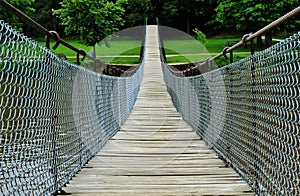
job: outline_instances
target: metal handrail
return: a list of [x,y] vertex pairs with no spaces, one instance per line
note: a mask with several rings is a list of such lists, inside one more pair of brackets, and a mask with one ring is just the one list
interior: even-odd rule
[[244,46],[245,47],[247,42],[251,42],[251,55],[254,54],[253,41],[256,38],[276,27],[289,20],[299,14],[300,14],[300,6],[297,7],[283,16],[274,21],[256,32],[252,34],[247,34],[243,36],[241,41],[230,47],[225,47],[222,52],[210,58],[209,58],[202,62],[195,62],[195,67],[193,67],[183,71],[175,71],[171,69],[169,69],[173,75],[183,77],[192,75],[192,73],[199,69],[201,67],[208,66],[208,64],[216,59],[221,57],[223,56],[227,59],[226,53],[230,53],[230,63],[234,62],[233,61],[233,50],[234,50],[242,46]]
[[[56,41],[56,44],[52,47],[54,50],[61,44],[72,50],[77,53],[77,63],[79,66],[80,62],[79,59],[79,55],[83,55],[83,58],[88,58],[88,59],[93,61],[97,64],[101,63],[101,61],[87,54],[83,49],[79,49],[60,38],[59,34],[55,31],[50,31],[38,23],[18,9],[6,1],[4,0],[0,0],[0,5],[8,11],[12,13],[31,26],[41,33],[46,35],[46,46],[48,49],[50,48],[49,39],[50,38]],[[125,73],[121,75],[124,77],[128,77],[131,76],[136,72],[139,67],[140,66],[136,66],[132,68],[123,72]],[[144,40],[142,40],[141,52],[140,57],[139,64],[141,64],[143,59],[143,48]],[[145,21],[146,27],[147,23],[147,18]]]
[[[59,37],[57,32],[48,30],[44,27],[38,23],[18,9],[6,1],[4,0],[0,0],[0,4],[3,8],[12,13],[25,22],[34,28],[41,33],[46,35],[48,37],[45,39],[49,39],[50,38],[56,41],[56,47],[54,47],[54,49],[59,45],[57,44],[61,44],[72,50],[78,54],[83,55],[84,57],[94,61],[96,61],[96,58],[94,58],[86,53],[84,50],[76,48],[76,47],[68,43],[64,40]],[[80,55],[77,55],[77,64],[79,64],[79,58],[78,56]],[[49,49],[49,44],[47,44],[48,46]]]
[[[210,62],[222,56],[224,56],[224,54],[228,53],[242,46],[245,46],[246,43],[251,41],[269,31],[283,23],[289,20],[293,17],[300,13],[300,6],[299,6],[283,16],[264,27],[256,32],[252,34],[245,34],[241,41],[232,46],[227,48],[223,51],[215,56],[211,58],[209,58],[208,62]],[[202,64],[198,65],[201,66]]]

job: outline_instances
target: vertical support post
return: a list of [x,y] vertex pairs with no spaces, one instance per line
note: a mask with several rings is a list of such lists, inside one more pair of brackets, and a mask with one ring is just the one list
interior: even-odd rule
[[[225,59],[226,60],[228,60],[228,58],[226,54],[228,49],[229,49],[229,47],[225,47],[222,52]],[[233,61],[233,53],[234,52],[230,51],[230,63],[234,62]]]
[[[247,43],[247,38],[250,37],[250,34],[245,34],[242,38],[242,44],[244,47],[245,49],[247,46],[246,41]],[[254,53],[254,41],[252,40],[250,41],[250,45],[251,55],[255,54]]]
[[165,61],[166,62],[167,62],[165,50],[164,45],[164,43],[162,39],[160,39],[161,47],[162,54]]
[[158,18],[156,18],[158,28],[159,42],[159,46],[162,54],[163,60],[163,61],[167,63],[167,61],[165,51],[163,39],[161,35],[160,27]]
[[232,130],[233,125],[232,121],[233,105],[232,100],[233,90],[232,92],[233,86],[233,77],[232,68],[226,68],[226,69],[229,73],[229,87],[228,94],[229,100],[229,119],[231,119],[229,126],[230,127],[228,135],[229,135],[228,142],[227,150],[227,154],[228,160],[232,161],[231,156],[232,137]]
[[230,63],[233,63],[233,51],[230,51]]
[[256,84],[255,79],[255,65],[256,59],[253,57],[251,60],[251,74],[252,86],[251,90],[252,98],[252,108],[253,112],[252,117],[252,122],[254,133],[253,138],[254,142],[253,146],[254,146],[253,152],[254,151],[254,189],[257,194],[259,193],[259,188],[258,181],[259,183],[258,176],[258,158],[257,151],[258,153],[257,146],[257,136],[256,113],[257,108],[256,107],[256,92],[255,88]]
[[54,90],[55,92],[54,80],[53,76],[49,76],[51,77],[50,92],[51,107],[50,108],[50,118],[51,122],[50,129],[52,136],[51,147],[52,145],[52,163],[51,168],[52,166],[52,172],[54,184],[53,186],[54,190],[58,191],[58,177],[57,152],[57,135],[56,131],[57,117],[55,109]]
[[48,35],[45,36],[46,48],[50,49],[50,40]]
[[76,56],[76,61],[77,65],[80,65],[80,54],[78,52]]
[[252,39],[250,45],[251,55],[254,55],[255,51],[254,50],[254,41]]
[[51,125],[52,129],[51,127],[52,133],[52,141],[53,155],[52,168],[54,184],[54,190],[58,191],[58,176],[57,161],[56,144],[56,132],[55,128],[56,120],[56,116],[51,117],[53,118],[53,124]]
[[141,42],[140,55],[139,59],[139,63],[142,63],[144,55],[144,49],[145,45],[146,33],[147,24],[147,20],[146,18],[145,24],[145,28],[143,28],[143,36]]

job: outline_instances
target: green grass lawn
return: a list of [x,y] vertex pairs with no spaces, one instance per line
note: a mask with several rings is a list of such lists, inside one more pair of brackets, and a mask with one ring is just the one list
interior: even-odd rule
[[135,57],[113,57],[115,58],[111,57],[105,57],[101,58],[102,62],[105,62],[111,64],[123,65],[130,64],[138,64],[139,62],[139,58]]
[[[56,50],[53,50],[52,47],[53,45],[54,47],[55,41],[50,40],[50,47],[51,51],[52,51],[57,54],[62,53],[67,56],[76,56],[76,52],[66,47],[61,44],[59,46]],[[68,39],[65,40],[65,41],[77,48],[85,50],[87,53],[92,50],[92,47],[87,46],[79,43],[78,40]],[[45,40],[39,39],[36,40],[41,44],[41,45],[46,46]]]
[[107,47],[105,44],[97,45],[96,46],[96,53],[97,57],[101,59],[103,62],[113,64],[121,64],[119,65],[126,64],[138,64],[141,47],[141,41],[137,40],[119,40],[115,41],[110,41],[109,44],[111,46]]
[[[167,56],[167,61],[170,63],[178,63],[182,62],[185,63],[189,62],[202,61],[219,53],[228,45],[228,41],[240,41],[240,38],[220,38],[219,37],[212,39],[208,39],[206,43],[202,44],[196,40],[168,40],[164,42],[165,51]],[[110,47],[108,47],[104,44],[96,45],[96,53],[97,57],[101,59],[105,63],[118,64],[137,64],[139,60],[140,49],[141,45],[141,41],[137,40],[114,40],[109,42]],[[67,56],[68,60],[72,62],[76,62],[76,53],[62,45],[61,45],[55,50],[52,51],[57,54],[62,53]],[[241,47],[234,51],[234,60],[238,60],[245,57],[250,56],[249,47],[245,48]],[[67,42],[76,47],[85,50],[89,55],[93,51],[93,47],[86,46],[77,42],[79,41],[74,39],[66,39]],[[229,63],[222,57],[216,61],[218,65],[222,66]],[[45,46],[45,41],[41,40],[38,40],[41,44]],[[55,41],[51,41],[51,46],[55,45]],[[239,52],[247,52],[247,54],[239,54]]]
[[[95,48],[97,57],[101,59],[102,61],[106,63],[119,64],[134,64],[138,63],[141,45],[141,41],[137,40],[124,40],[120,41],[110,41],[109,44],[111,46],[107,47],[104,43],[99,45],[97,44]],[[69,61],[75,63],[76,61],[76,52],[75,52],[68,48],[62,45],[58,45],[60,46],[55,50],[51,49],[53,45],[54,47],[55,41],[50,41],[51,50],[56,54],[62,53],[67,57]],[[78,40],[66,39],[65,41],[79,49],[83,49],[84,50],[89,54],[93,51],[93,47],[87,46],[84,45],[79,43]],[[44,46],[46,46],[45,40],[39,39],[37,41]],[[132,57],[128,57],[128,55],[135,55]],[[127,57],[122,57],[122,56],[126,56]]]
[[[140,55],[141,41],[137,40],[124,40],[120,41],[118,40],[116,41],[110,41],[109,44],[111,46],[107,47],[105,44],[97,45],[96,46],[96,52],[97,56],[107,56],[112,55],[116,56],[121,55]],[[89,52],[90,52],[93,50],[91,49]]]
[[[236,39],[230,38],[218,38],[216,39],[209,39],[204,45],[194,40],[168,40],[164,42],[165,50],[167,57],[167,62],[171,63],[175,63],[182,62],[186,63],[198,61],[203,61],[208,58],[212,57],[221,52],[222,52],[225,47],[228,46],[228,40],[238,42],[239,40],[237,37]],[[234,51],[234,61],[237,61],[250,55],[250,51],[249,47],[247,48],[239,48]],[[229,60],[224,60],[226,59],[222,57],[216,60],[216,64],[220,67],[229,64]],[[173,55],[178,54],[178,57]]]

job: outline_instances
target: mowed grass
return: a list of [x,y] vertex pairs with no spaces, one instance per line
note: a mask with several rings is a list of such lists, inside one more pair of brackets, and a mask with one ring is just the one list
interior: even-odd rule
[[[109,46],[108,48],[105,44],[97,45],[96,46],[96,52],[97,56],[101,57],[106,56],[113,56],[132,55],[140,55],[141,41],[137,40],[114,40],[109,42]],[[92,51],[91,49],[90,53]]]
[[[208,39],[206,43],[202,44],[196,40],[168,40],[164,41],[164,46],[167,57],[167,62],[172,63],[185,63],[198,61],[202,61],[219,53],[222,52],[225,47],[228,46],[228,41],[230,41],[230,44],[240,41],[240,38],[214,38],[212,39]],[[141,46],[141,40],[113,40],[109,42],[109,47],[104,43],[99,45],[97,44],[95,48],[97,58],[100,58],[102,62],[113,64],[136,64],[139,62],[139,58]],[[58,49],[52,51],[57,54],[62,53],[67,56],[68,60],[75,63],[76,61],[76,53],[62,45],[59,45]],[[234,61],[239,60],[250,55],[249,47],[245,48],[241,47],[234,51]],[[78,42],[78,40],[66,39],[66,41],[77,48],[85,50],[87,53],[91,55],[93,51],[93,47],[86,46]],[[217,65],[222,66],[229,63],[222,57],[217,60]],[[40,43],[45,46],[45,41],[41,40],[40,39]],[[51,46],[55,45],[55,41],[50,41]],[[239,54],[239,52],[243,52],[243,54]]]
[[[66,56],[76,56],[76,52],[68,48],[61,44],[60,44],[56,50],[53,50],[52,48],[55,44],[56,42],[52,40],[50,42],[50,50],[56,54],[62,53]],[[87,53],[92,50],[92,47],[81,44],[80,44],[78,40],[68,39],[64,40],[73,46],[79,49],[82,49],[86,51]],[[46,46],[45,40],[39,39],[36,40],[41,44],[41,45]]]
[[[139,62],[139,57],[141,46],[141,41],[137,40],[121,40],[116,41],[109,41],[109,47],[104,43],[95,45],[96,57],[101,59],[104,63],[121,64],[135,64]],[[50,41],[50,50],[56,54],[62,53],[67,57],[69,61],[75,63],[76,61],[76,52],[60,44],[58,48],[55,50],[52,49],[56,41]],[[92,55],[93,47],[80,44],[78,40],[67,39],[66,41],[73,46],[79,49],[85,50],[87,54]],[[38,40],[41,45],[46,46],[45,40]],[[132,55],[132,57],[128,57],[128,56]],[[125,55],[126,57],[121,57]]]
[[139,58],[135,57],[113,57],[115,58],[109,57],[104,57],[100,59],[102,60],[100,61],[105,62],[111,64],[121,65],[125,65],[130,64],[128,65],[134,64],[138,64],[139,62]]
[[139,40],[114,40],[109,42],[109,46],[108,48],[105,44],[97,45],[96,46],[96,54],[97,58],[100,58],[103,62],[111,64],[120,64],[118,65],[127,64],[138,64],[139,62],[139,57],[141,49],[141,41]]
[[[236,39],[228,38],[219,38],[217,39],[209,39],[205,44],[201,44],[201,43],[195,40],[166,40],[164,43],[165,51],[167,58],[167,63],[176,63],[180,62],[185,63],[191,63],[199,61],[203,61],[223,51],[224,48],[228,45],[228,41],[230,41],[229,44],[236,43],[240,40]],[[239,48],[234,51],[234,61],[237,61],[250,55],[249,48]],[[222,57],[216,60],[216,64],[220,67],[229,64],[229,60],[224,60],[226,59]]]

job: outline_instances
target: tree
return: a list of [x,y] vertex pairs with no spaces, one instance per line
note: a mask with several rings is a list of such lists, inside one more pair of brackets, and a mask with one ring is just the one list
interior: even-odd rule
[[212,18],[215,12],[214,10],[217,5],[217,0],[188,0],[190,1],[182,0],[151,0],[152,6],[156,15],[160,20],[162,25],[171,26],[183,30],[184,30],[188,33],[190,33],[192,29],[196,27],[200,27],[202,29]]
[[[22,22],[21,21],[20,19],[11,13],[4,9],[0,7],[0,19],[4,20],[5,22],[10,24],[13,28],[21,32],[22,32],[24,28],[28,28],[28,26]],[[33,12],[34,12],[34,8],[32,8],[32,4],[34,3],[34,0],[9,0],[11,1],[7,1],[11,4],[27,15],[32,16]]]
[[176,21],[181,20],[179,19],[183,20],[182,23],[185,24],[186,32],[190,34],[191,32],[191,21],[193,18],[197,18],[202,14],[202,10],[204,7],[205,1],[201,0],[188,0],[190,1],[182,0],[177,0],[175,1],[177,9],[177,14]]
[[[168,0],[160,2],[161,8],[159,8],[157,12],[159,13],[158,17],[160,22],[160,24],[162,24],[166,26],[172,26],[174,27],[181,23],[181,21],[178,21],[176,19],[179,13],[178,1],[177,3],[177,1]],[[177,22],[177,25],[176,23]]]
[[154,18],[154,14],[152,9],[151,4],[149,0],[128,0],[126,1],[121,2],[121,6],[125,9],[125,26],[128,27],[132,27],[142,25],[144,25],[146,17],[148,20]]
[[123,25],[124,21],[123,22],[124,9],[120,5],[120,0],[115,3],[104,0],[64,0],[60,3],[62,8],[61,9],[53,10],[53,13],[61,19],[62,23],[65,27],[65,31],[67,35],[78,35],[80,39],[81,43],[89,46],[93,46],[97,43],[104,39],[106,36],[110,35],[114,32],[118,31],[119,27]]
[[32,6],[34,7],[35,11],[33,17],[38,23],[43,25],[46,29],[50,30],[54,30],[61,34],[62,29],[58,27],[58,24],[59,22],[56,16],[53,15],[52,10],[53,9],[57,9],[61,8],[59,2],[59,0],[46,0],[48,1],[42,0],[35,0],[35,2]]
[[[299,6],[300,0],[282,0],[264,1],[262,4],[262,0],[221,0],[216,10],[217,13],[215,18],[215,22],[217,22],[227,29],[235,29],[240,32],[247,33],[256,31],[282,16],[296,7]],[[272,39],[271,36],[271,32],[266,34],[267,45],[269,45]]]

